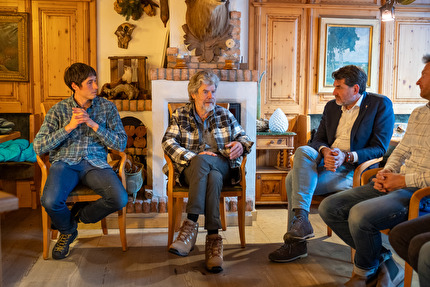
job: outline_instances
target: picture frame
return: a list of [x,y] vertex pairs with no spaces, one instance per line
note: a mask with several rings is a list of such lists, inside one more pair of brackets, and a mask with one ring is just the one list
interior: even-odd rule
[[29,35],[28,26],[28,13],[0,13],[0,81],[29,81],[29,49],[28,45],[29,43],[28,39]]
[[367,86],[366,91],[378,93],[379,58],[380,32],[380,23],[378,19],[358,19],[336,18],[320,18],[320,25],[319,50],[318,89],[318,93],[332,93],[334,88],[333,84],[332,73],[339,68],[351,64],[356,65],[362,68],[368,76]]

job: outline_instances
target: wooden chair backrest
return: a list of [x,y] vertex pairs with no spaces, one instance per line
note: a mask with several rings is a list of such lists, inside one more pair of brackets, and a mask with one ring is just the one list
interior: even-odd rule
[[43,120],[49,110],[54,104],[55,106],[55,103],[49,102],[42,102],[41,104],[40,102],[41,111],[43,116]]
[[[176,109],[185,105],[187,103],[185,102],[177,102],[179,103],[170,102],[172,103],[168,103],[169,116],[170,115],[171,115]],[[218,105],[224,108],[229,109],[230,104],[228,103],[215,103]]]

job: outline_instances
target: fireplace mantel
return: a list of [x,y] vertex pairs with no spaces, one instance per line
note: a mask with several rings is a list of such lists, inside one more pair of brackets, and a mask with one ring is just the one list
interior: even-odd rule
[[[188,97],[187,86],[189,77],[196,73],[197,69],[168,69],[155,69],[151,70],[152,88],[152,109],[153,129],[152,142],[153,152],[148,155],[152,160],[153,189],[154,195],[162,196],[166,196],[166,178],[162,173],[162,168],[165,162],[161,145],[162,138],[168,125],[168,108],[167,106],[169,102],[188,102]],[[256,123],[257,101],[257,93],[258,87],[257,83],[258,75],[257,71],[245,70],[213,70],[217,73],[221,80],[217,90],[217,101],[222,102],[241,103],[241,120],[242,126],[253,141],[256,142]],[[255,203],[255,183],[256,159],[255,144],[252,151],[248,156],[246,167],[247,173],[246,177],[247,183],[247,197],[252,199]],[[241,76],[246,74],[250,76],[248,81],[242,80]],[[224,76],[227,71],[227,78]]]

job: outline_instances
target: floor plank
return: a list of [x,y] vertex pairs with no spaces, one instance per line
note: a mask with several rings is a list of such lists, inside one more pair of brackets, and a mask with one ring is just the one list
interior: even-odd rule
[[[310,214],[316,237],[308,241],[308,257],[293,262],[282,264],[271,263],[268,259],[268,254],[278,248],[286,227],[287,213],[284,206],[257,208],[257,219],[252,226],[246,227],[247,248],[241,248],[237,227],[230,227],[220,234],[224,237],[224,271],[218,274],[211,274],[204,269],[204,253],[205,231],[200,227],[196,248],[186,257],[180,257],[167,252],[167,230],[163,228],[131,229],[127,230],[129,250],[122,253],[118,231],[114,229],[109,230],[109,235],[102,237],[100,229],[79,229],[78,239],[73,243],[70,256],[63,260],[43,260],[42,256],[41,223],[40,210],[23,209],[6,214],[2,223],[3,262],[4,286],[145,286],[236,286],[240,287],[261,286],[340,286],[347,281],[351,273],[350,250],[337,236],[327,237],[325,225],[314,208]],[[416,273],[413,286],[418,286]]]

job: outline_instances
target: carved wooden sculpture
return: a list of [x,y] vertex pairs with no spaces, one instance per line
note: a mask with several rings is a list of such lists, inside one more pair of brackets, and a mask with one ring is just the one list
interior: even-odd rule
[[229,22],[229,0],[186,0],[187,7],[186,18],[186,24],[182,26],[185,33],[184,38],[185,38],[184,43],[189,46],[187,48],[191,51],[195,48],[195,54],[200,57],[200,61],[211,62],[217,60],[221,53],[221,49],[226,49],[225,43],[227,39],[231,38],[231,34],[233,27]]

